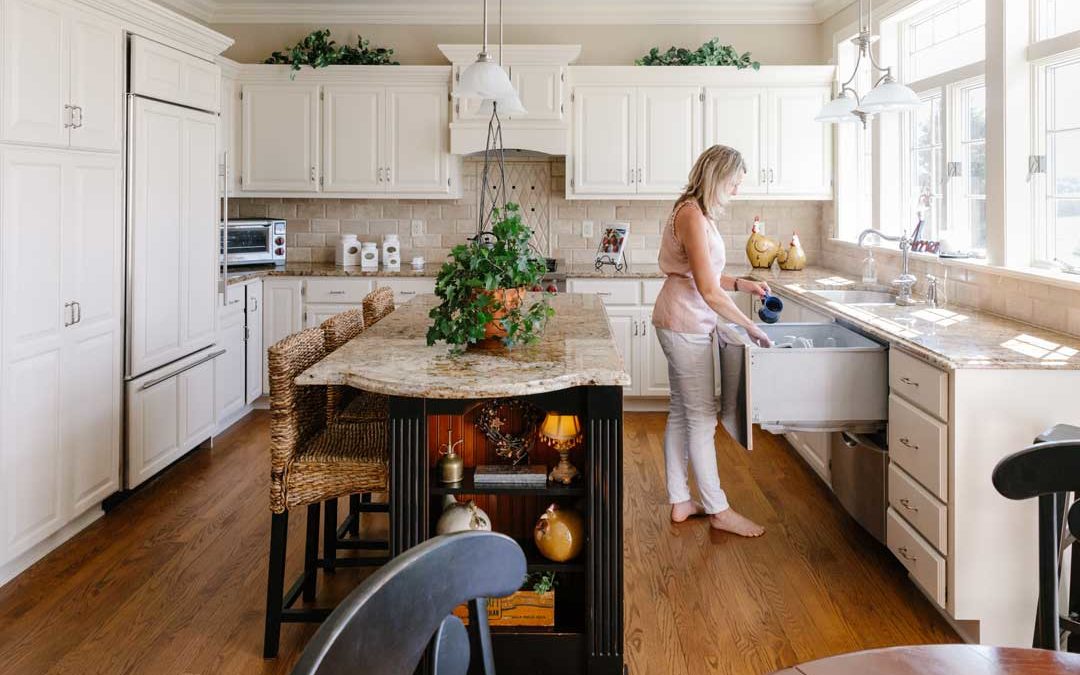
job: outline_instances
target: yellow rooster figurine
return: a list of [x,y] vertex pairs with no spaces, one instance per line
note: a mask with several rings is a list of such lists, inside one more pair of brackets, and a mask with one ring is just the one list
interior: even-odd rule
[[806,255],[796,231],[793,235],[788,250],[779,250],[777,258],[779,265],[782,270],[793,271],[798,271],[804,269],[806,264]]
[[762,234],[762,224],[759,217],[755,216],[753,227],[746,245],[746,253],[752,267],[765,269],[769,268],[773,261],[777,256],[780,250],[779,242]]

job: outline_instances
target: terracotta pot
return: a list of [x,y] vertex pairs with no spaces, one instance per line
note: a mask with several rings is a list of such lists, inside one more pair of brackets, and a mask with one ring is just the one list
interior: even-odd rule
[[507,334],[500,320],[507,316],[508,310],[518,309],[523,302],[526,291],[525,287],[505,289],[503,288],[480,292],[491,297],[502,307],[493,312],[493,318],[485,327],[485,339],[489,340],[505,338]]
[[552,503],[539,518],[534,530],[534,539],[540,553],[550,560],[557,562],[566,562],[578,556],[582,551],[584,544],[584,521],[580,513],[572,509],[564,509]]

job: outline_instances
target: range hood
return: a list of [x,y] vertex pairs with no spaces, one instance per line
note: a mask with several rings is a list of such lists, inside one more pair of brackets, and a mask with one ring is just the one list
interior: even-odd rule
[[[567,66],[580,55],[580,45],[504,45],[501,53],[496,49],[493,54],[506,68],[526,110],[524,114],[501,117],[503,147],[514,150],[517,157],[544,155],[565,156],[569,149],[570,113]],[[468,156],[483,152],[486,146],[489,117],[480,111],[480,101],[454,97],[450,128],[451,138],[450,149],[453,154]],[[481,45],[438,45],[440,50],[452,64],[453,84],[456,88],[462,70],[474,62]]]

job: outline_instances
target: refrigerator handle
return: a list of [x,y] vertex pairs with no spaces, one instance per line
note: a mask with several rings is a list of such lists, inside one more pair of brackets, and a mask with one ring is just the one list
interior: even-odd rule
[[223,188],[221,230],[221,244],[219,248],[221,252],[221,274],[220,289],[223,305],[227,305],[227,299],[228,251],[228,226],[229,218],[228,214],[229,192],[229,153],[226,149],[223,153]]

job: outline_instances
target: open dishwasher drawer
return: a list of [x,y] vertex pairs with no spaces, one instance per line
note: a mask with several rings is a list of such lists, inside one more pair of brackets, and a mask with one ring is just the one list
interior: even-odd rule
[[837,431],[866,432],[880,427],[888,418],[888,360],[887,347],[835,323],[792,323],[759,326],[773,341],[775,347],[763,348],[752,343],[743,329],[727,325],[720,327],[721,395],[721,420],[731,435],[747,448],[752,449],[752,425],[756,424],[773,433],[796,431]]

